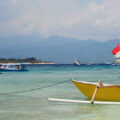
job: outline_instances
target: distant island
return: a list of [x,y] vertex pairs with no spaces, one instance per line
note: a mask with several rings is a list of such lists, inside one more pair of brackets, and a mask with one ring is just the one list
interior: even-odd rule
[[24,63],[37,64],[55,64],[52,62],[48,61],[44,61],[38,60],[38,59],[34,57],[30,57],[30,58],[19,59],[13,58],[7,58],[9,59],[4,58],[0,58],[0,63],[23,63],[24,61]]

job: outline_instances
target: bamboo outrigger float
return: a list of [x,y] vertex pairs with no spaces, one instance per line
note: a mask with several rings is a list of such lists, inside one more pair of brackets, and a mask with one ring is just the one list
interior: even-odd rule
[[[72,103],[78,103],[87,104],[91,104],[91,101],[77,100],[63,99],[52,98],[48,98],[49,101],[57,102],[61,102]],[[98,104],[111,105],[109,104],[114,105],[120,105],[120,102],[112,102],[108,101],[110,102],[104,101],[94,101],[94,104]]]

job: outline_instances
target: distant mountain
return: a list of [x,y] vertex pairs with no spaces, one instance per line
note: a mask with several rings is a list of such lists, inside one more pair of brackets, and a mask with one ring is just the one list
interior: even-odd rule
[[73,63],[75,58],[80,60],[82,63],[91,62],[101,63],[104,62],[112,62],[113,60],[112,54],[112,50],[117,44],[120,41],[116,39],[114,40],[110,40],[105,42],[101,42],[94,40],[85,40],[87,41],[80,40],[57,36],[53,36],[45,39],[37,37],[29,36],[15,36],[17,37],[5,38],[0,37],[0,57],[9,58],[17,58],[36,57],[42,60],[52,61],[56,63]]

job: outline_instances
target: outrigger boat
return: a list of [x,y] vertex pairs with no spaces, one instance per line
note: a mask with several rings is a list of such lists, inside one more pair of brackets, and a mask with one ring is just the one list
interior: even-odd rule
[[90,99],[92,99],[92,98],[94,94],[94,99],[97,100],[113,101],[120,101],[120,85],[104,84],[104,86],[100,80],[98,83],[93,83],[80,81],[72,80],[73,84],[87,97]]
[[[85,82],[81,81],[77,81],[73,79],[72,81],[75,86],[86,96],[90,99],[90,101],[78,100],[62,99],[51,98],[47,99],[50,101],[61,102],[74,103],[78,103],[91,104],[89,103],[94,104],[117,104],[117,105],[119,104],[120,106],[120,85],[104,84],[103,86],[103,84],[99,79],[98,83]],[[102,101],[98,101],[99,100],[103,100]],[[97,101],[93,101],[96,100],[97,100]]]

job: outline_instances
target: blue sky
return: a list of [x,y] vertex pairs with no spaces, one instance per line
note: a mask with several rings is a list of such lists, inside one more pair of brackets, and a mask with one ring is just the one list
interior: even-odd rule
[[48,37],[54,35],[62,36],[72,38],[76,38],[81,40],[92,39],[103,41],[110,40],[108,39],[120,38],[120,15],[119,13],[120,9],[119,4],[120,6],[120,0],[1,0],[0,3],[0,37],[8,37],[20,35],[28,35],[43,37]]

